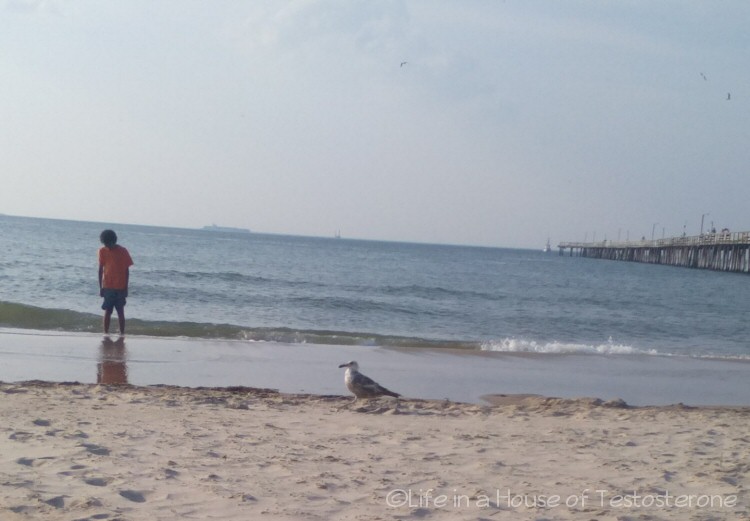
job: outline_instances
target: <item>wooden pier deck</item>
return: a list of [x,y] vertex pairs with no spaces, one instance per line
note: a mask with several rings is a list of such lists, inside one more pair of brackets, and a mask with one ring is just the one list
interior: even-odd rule
[[593,242],[561,242],[558,246],[561,256],[569,251],[570,256],[579,256],[591,258],[660,264],[710,270],[750,273],[750,232],[722,232],[704,234],[697,236],[677,237],[654,240],[647,240],[620,242],[609,241]]

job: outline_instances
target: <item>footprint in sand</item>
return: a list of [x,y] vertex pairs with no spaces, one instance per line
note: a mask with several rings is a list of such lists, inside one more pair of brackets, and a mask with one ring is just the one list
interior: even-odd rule
[[31,467],[38,466],[44,464],[48,460],[56,459],[53,457],[29,458],[22,457],[16,460],[16,463],[22,465]]
[[138,491],[132,490],[124,490],[119,492],[120,496],[124,497],[124,498],[137,503],[142,503],[146,501],[144,494]]
[[56,508],[64,508],[65,504],[64,496],[59,496],[55,497],[45,501],[45,503]]
[[92,486],[96,486],[101,487],[106,486],[109,484],[110,480],[103,478],[91,478],[84,480],[85,483]]
[[87,467],[84,465],[72,465],[69,470],[63,471],[58,472],[58,475],[63,476],[77,476],[81,474],[78,471],[85,469]]
[[111,453],[110,449],[94,444],[83,444],[82,446],[89,452],[96,455],[107,456]]
[[88,434],[82,431],[78,430],[76,430],[76,431],[70,434],[65,435],[65,438],[78,438],[85,439],[90,438]]

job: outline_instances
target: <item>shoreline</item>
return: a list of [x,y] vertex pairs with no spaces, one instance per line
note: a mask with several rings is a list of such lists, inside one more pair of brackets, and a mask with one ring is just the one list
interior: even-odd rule
[[750,405],[691,405],[680,403],[657,405],[632,405],[621,399],[604,400],[600,398],[584,396],[568,398],[535,394],[483,394],[481,403],[458,401],[447,399],[401,397],[397,398],[385,397],[355,400],[351,394],[325,394],[284,392],[277,389],[236,385],[224,386],[188,386],[165,384],[96,383],[73,381],[50,381],[38,379],[12,382],[0,381],[0,393],[13,394],[42,389],[72,389],[74,394],[82,392],[104,393],[117,392],[163,395],[175,394],[198,397],[212,396],[239,397],[263,400],[267,399],[284,401],[284,403],[302,406],[312,403],[328,403],[362,413],[381,413],[402,414],[403,408],[414,410],[449,410],[455,412],[481,412],[485,414],[509,409],[535,411],[573,412],[592,409],[617,409],[635,411],[697,411],[736,412],[750,417]]
[[593,397],[605,400],[621,399],[631,405],[666,405],[673,404],[750,406],[750,363],[733,360],[662,357],[647,355],[536,354],[434,349],[409,349],[337,345],[320,345],[128,336],[121,340],[96,334],[53,333],[30,330],[16,331],[0,329],[0,382],[44,380],[53,382],[74,381],[85,383],[128,383],[140,386],[164,384],[191,387],[221,387],[242,386],[277,389],[282,392],[327,395],[347,394],[339,364],[357,359],[363,374],[407,397],[483,404],[482,396],[533,394],[566,398]]
[[104,519],[177,521],[184,518],[241,520],[259,517],[274,520],[309,519],[419,519],[456,520],[495,519],[616,520],[646,518],[658,520],[711,519],[727,521],[744,517],[750,498],[748,407],[633,407],[587,399],[563,399],[535,396],[508,396],[505,405],[479,405],[438,400],[380,400],[354,405],[349,397],[282,393],[266,389],[115,385],[29,382],[0,385],[0,413],[4,419],[0,441],[0,512],[7,521]]

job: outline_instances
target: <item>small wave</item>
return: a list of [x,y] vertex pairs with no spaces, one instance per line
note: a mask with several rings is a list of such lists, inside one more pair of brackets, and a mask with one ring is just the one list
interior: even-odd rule
[[[346,331],[322,330],[305,330],[283,327],[250,327],[241,325],[208,323],[185,321],[153,321],[137,319],[128,319],[128,334],[156,337],[177,337],[243,341],[321,345],[338,345],[407,348],[448,349],[509,353],[560,354],[625,355],[685,356],[696,358],[750,362],[750,355],[740,354],[708,354],[680,353],[649,349],[642,349],[614,342],[611,338],[606,342],[597,345],[568,342],[542,342],[513,338],[480,342],[471,340],[449,340]],[[101,331],[101,315],[62,309],[42,308],[23,304],[0,301],[0,328],[38,330],[74,333],[83,332],[96,333]]]
[[654,349],[643,349],[616,343],[610,338],[607,342],[597,345],[559,342],[541,343],[534,341],[511,338],[483,342],[479,348],[484,351],[511,353],[556,354],[564,355],[575,354],[610,355],[656,356],[669,357],[685,357],[708,360],[750,362],[750,355],[740,354],[728,354],[724,355],[712,353],[711,354],[681,353],[662,351]]
[[407,285],[403,286],[383,286],[382,293],[390,296],[411,298],[416,297],[428,300],[459,299],[475,299],[489,301],[494,301],[505,300],[507,297],[501,294],[480,292],[468,290],[458,290],[437,286]]
[[626,345],[614,343],[611,339],[605,343],[597,345],[557,342],[540,343],[533,341],[511,338],[507,338],[497,341],[490,341],[482,343],[481,348],[484,351],[519,353],[562,354],[589,354],[612,355],[666,355],[655,350],[645,350]]
[[[358,332],[319,330],[302,330],[281,327],[269,328],[260,327],[256,328],[231,324],[221,324],[184,321],[153,321],[137,319],[127,319],[127,334],[160,337],[179,337],[289,343],[366,346],[382,346],[408,348],[446,348],[479,350],[480,343],[429,339]],[[101,316],[93,314],[61,309],[50,309],[15,303],[0,301],[0,327],[19,329],[46,330],[68,332],[97,332],[101,330]]]
[[371,313],[385,313],[395,315],[407,315],[412,316],[418,314],[414,309],[406,306],[359,297],[320,297],[302,296],[289,299],[297,306],[315,310],[323,309],[335,312],[339,310],[348,312]]
[[177,281],[184,279],[191,281],[198,279],[199,280],[220,281],[229,283],[264,284],[276,281],[267,278],[239,273],[234,271],[218,272],[194,271],[183,271],[164,269],[155,269],[141,272],[143,276],[149,278]]
[[62,309],[51,309],[0,301],[0,326],[5,327],[27,329],[54,330],[82,332],[89,332],[101,329],[101,318],[97,315]]

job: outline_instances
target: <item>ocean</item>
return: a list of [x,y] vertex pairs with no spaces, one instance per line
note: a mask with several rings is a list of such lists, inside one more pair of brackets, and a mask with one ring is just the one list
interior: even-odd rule
[[604,356],[642,355],[750,360],[750,280],[747,275],[563,256],[532,250],[369,241],[343,238],[317,238],[252,233],[81,222],[0,216],[0,328],[98,333],[102,326],[97,280],[98,235],[103,228],[113,228],[134,259],[126,314],[129,335],[226,339],[238,341],[413,348],[453,348],[482,351],[555,354],[572,353]]
[[[492,394],[533,394],[564,397],[620,398],[631,404],[749,405],[750,401],[750,322],[748,314],[747,275],[565,256],[533,250],[367,241],[342,238],[300,237],[226,231],[94,223],[0,216],[0,381],[40,380],[201,387],[252,386],[294,393],[347,394],[339,364],[356,359],[364,373],[405,396],[482,403]],[[98,236],[103,228],[113,228],[133,257],[125,339],[103,335],[97,277]]]

